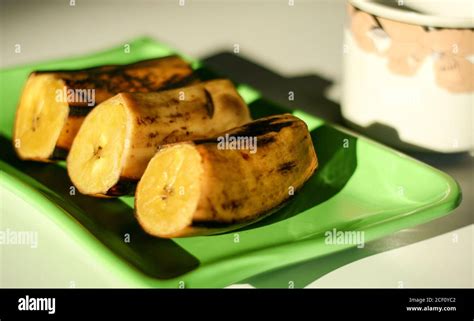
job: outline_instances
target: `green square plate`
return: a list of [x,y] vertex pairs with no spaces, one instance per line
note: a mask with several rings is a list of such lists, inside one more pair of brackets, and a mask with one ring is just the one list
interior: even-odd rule
[[[56,224],[89,253],[96,256],[112,273],[121,277],[132,287],[223,287],[260,273],[345,249],[356,244],[325,244],[325,232],[331,230],[364,232],[366,242],[412,226],[426,222],[446,214],[459,204],[461,197],[459,186],[450,176],[396,151],[327,123],[322,120],[300,111],[292,112],[308,123],[321,166],[304,187],[285,207],[266,219],[241,230],[215,236],[197,237],[167,240],[150,237],[143,232],[133,218],[133,197],[105,200],[69,194],[70,183],[63,163],[55,164],[43,164],[20,161],[15,157],[10,139],[16,106],[24,83],[30,71],[37,69],[61,69],[90,67],[101,64],[128,63],[137,60],[173,54],[173,50],[148,38],[140,38],[130,43],[130,53],[125,53],[122,47],[84,57],[0,70],[0,97],[1,107],[0,130],[1,155],[0,162],[0,183],[35,207],[50,221],[46,224]],[[244,84],[237,88],[249,105],[254,118],[287,111],[263,98],[257,92]],[[197,61],[187,58],[202,75],[213,75]],[[124,236],[129,233],[131,242],[124,242]]]

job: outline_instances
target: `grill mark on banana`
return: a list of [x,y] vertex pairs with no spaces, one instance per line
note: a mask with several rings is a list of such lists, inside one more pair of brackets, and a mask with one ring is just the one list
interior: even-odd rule
[[[13,135],[17,153],[19,158],[46,162],[58,158],[63,160],[86,115],[90,113],[96,105],[121,92],[153,92],[195,83],[198,81],[191,68],[186,62],[177,56],[170,56],[162,58],[145,60],[126,65],[109,65],[79,70],[37,71],[30,74],[22,94],[17,110]],[[75,92],[81,92],[81,100],[72,100],[67,97],[62,97],[63,101],[57,99],[58,92],[66,93],[71,90]],[[90,97],[87,90],[94,90],[94,97]]]
[[288,161],[290,162],[285,162],[279,165],[278,167],[278,171],[282,173],[286,173],[291,171],[297,164],[296,165],[295,161]]
[[[171,143],[213,136],[228,129],[243,125],[251,120],[248,108],[230,81],[221,79],[205,82],[191,86],[157,93],[122,93],[102,103],[87,116],[74,141],[67,160],[68,173],[73,183],[81,193],[96,196],[116,196],[133,193],[136,182],[142,175],[149,161],[163,144]],[[234,100],[232,105],[223,104],[222,96],[232,96]],[[214,112],[209,116],[209,95],[212,99]],[[101,146],[100,158],[97,158],[96,149]]]
[[178,77],[174,76],[165,82],[164,85],[158,90],[167,90],[179,88],[187,86],[193,83],[195,83],[199,82],[199,79],[196,74],[193,73],[183,78]]
[[214,103],[211,95],[205,88],[204,90],[206,97],[207,101],[206,105],[206,109],[208,113],[208,116],[212,118],[214,113]]
[[[257,147],[262,147],[269,144],[275,142],[275,136],[268,136],[272,132],[277,133],[284,128],[292,125],[292,122],[282,122],[278,123],[273,119],[269,119],[272,117],[265,117],[267,118],[262,118],[242,126],[234,131],[228,133],[230,137],[237,137],[241,136],[248,137],[258,137],[257,142]],[[201,144],[218,144],[218,137],[211,137],[213,138],[200,139],[194,140],[194,143],[198,145]]]
[[[289,114],[284,114],[264,118],[230,130],[212,138],[179,143],[163,146],[149,163],[142,178],[138,184],[135,196],[135,214],[140,224],[145,231],[152,235],[164,238],[214,234],[239,228],[257,221],[272,213],[282,206],[290,199],[294,192],[301,188],[314,172],[318,164],[312,141],[306,125],[303,121]],[[219,144],[219,137],[257,137],[257,141],[264,141],[254,153],[236,149],[220,149]],[[168,186],[171,181],[174,190],[181,189],[183,193],[174,193],[164,198],[160,196],[164,186]],[[184,159],[186,164],[177,172],[175,159]]]
[[239,220],[237,219],[225,222],[214,219],[218,217],[217,211],[214,212],[213,219],[205,220],[193,220],[189,230],[187,228],[187,234],[183,234],[174,237],[181,237],[203,235],[211,235],[218,234],[235,230],[239,229],[262,220],[267,217],[270,216],[287,205],[290,201],[292,197],[288,197],[288,198],[284,200],[278,205],[268,211],[265,211],[257,214],[252,218],[245,219]]

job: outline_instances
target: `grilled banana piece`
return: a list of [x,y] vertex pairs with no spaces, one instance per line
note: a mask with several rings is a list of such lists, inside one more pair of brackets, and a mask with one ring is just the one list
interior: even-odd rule
[[231,82],[223,79],[200,83],[192,86],[156,93],[122,93],[102,103],[87,116],[74,141],[67,160],[67,167],[70,178],[81,193],[96,196],[117,196],[127,194],[132,194],[149,161],[163,144],[214,136],[220,132],[239,126],[251,121],[249,110]]
[[[282,204],[311,177],[318,164],[312,141],[306,125],[303,121],[289,114],[285,114],[260,119],[222,134],[216,138],[171,144],[163,147],[150,161],[137,187],[135,198],[135,214],[142,228],[149,234],[165,238],[213,234],[238,228],[256,221],[269,214],[277,207]],[[252,146],[251,141],[258,147]]]
[[18,156],[22,159],[41,161],[49,161],[55,158],[65,158],[75,136],[85,117],[96,105],[121,92],[150,92],[179,87],[195,82],[192,68],[183,60],[176,55],[162,58],[148,60],[126,65],[110,65],[82,70],[34,72],[29,76],[22,94],[16,115],[13,137]]

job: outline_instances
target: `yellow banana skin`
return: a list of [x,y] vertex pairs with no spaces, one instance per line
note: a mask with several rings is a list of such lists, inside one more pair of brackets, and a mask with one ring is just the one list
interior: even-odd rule
[[25,85],[17,110],[13,135],[14,145],[20,159],[48,162],[55,159],[65,159],[75,137],[86,115],[98,104],[121,92],[151,92],[184,86],[196,82],[192,69],[187,62],[176,55],[162,58],[146,60],[126,65],[109,65],[77,70],[39,71],[31,73]]
[[68,172],[72,181],[81,193],[96,196],[116,196],[133,194],[138,180],[140,179],[149,161],[160,148],[165,144],[214,136],[218,133],[244,124],[251,121],[249,110],[231,82],[225,79],[220,79],[200,83],[195,85],[156,93],[122,93],[104,102],[88,115],[73,143],[67,161]]
[[[260,119],[224,133],[214,138],[174,144],[163,147],[151,160],[137,188],[135,198],[135,214],[142,228],[150,234],[165,238],[212,234],[234,229],[257,221],[285,202],[311,177],[318,165],[316,154],[306,124],[301,120],[289,114],[284,114]],[[230,148],[222,149],[222,138],[229,137],[256,137],[257,147],[256,151]]]

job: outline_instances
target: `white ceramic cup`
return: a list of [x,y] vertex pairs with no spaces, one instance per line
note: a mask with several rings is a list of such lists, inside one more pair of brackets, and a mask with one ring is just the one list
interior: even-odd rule
[[473,134],[474,112],[474,6],[471,0],[454,0],[450,1],[434,0],[388,1],[350,0],[347,7],[348,16],[344,38],[344,71],[342,105],[342,114],[346,121],[369,136],[403,149],[420,150],[450,153],[474,150]]

